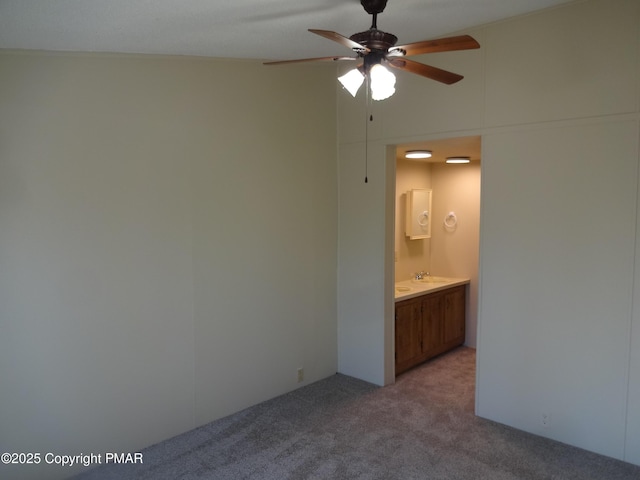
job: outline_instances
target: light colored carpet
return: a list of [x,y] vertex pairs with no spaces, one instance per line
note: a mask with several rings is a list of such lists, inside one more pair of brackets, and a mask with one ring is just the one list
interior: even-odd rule
[[640,480],[640,468],[615,460],[519,431],[476,417],[474,413],[475,349],[461,347],[400,376],[394,385],[382,388],[339,374],[217,421],[143,450],[145,464],[96,469],[79,478],[86,480],[119,479],[252,479],[256,480],[311,479],[442,479],[537,480],[541,479],[610,480]]

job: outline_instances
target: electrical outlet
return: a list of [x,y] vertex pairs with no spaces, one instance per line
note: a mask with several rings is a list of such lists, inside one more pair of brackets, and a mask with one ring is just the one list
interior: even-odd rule
[[298,368],[297,371],[297,382],[299,383],[303,382],[304,378],[304,369],[302,368]]
[[546,428],[550,426],[551,420],[551,416],[549,413],[545,412],[543,412],[540,418],[542,426]]

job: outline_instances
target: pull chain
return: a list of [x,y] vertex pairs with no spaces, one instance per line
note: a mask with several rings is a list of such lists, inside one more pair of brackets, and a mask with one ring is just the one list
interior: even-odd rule
[[[368,137],[369,123],[373,121],[373,116],[371,112],[370,93],[370,79],[369,70],[366,73],[366,95],[365,104],[366,108],[365,116],[366,114],[365,125],[365,177],[364,182],[368,184]],[[372,23],[371,30],[377,29],[377,13],[374,12],[372,15]]]
[[368,138],[369,122],[373,122],[373,116],[370,112],[370,108],[369,75],[366,75],[366,83],[365,112],[365,173],[365,177],[364,182],[368,184]]

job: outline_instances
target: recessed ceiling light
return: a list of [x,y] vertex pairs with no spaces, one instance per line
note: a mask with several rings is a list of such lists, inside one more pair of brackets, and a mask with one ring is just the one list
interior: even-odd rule
[[447,157],[446,162],[446,163],[453,164],[463,164],[470,163],[470,157],[462,157],[458,156],[460,157]]
[[432,156],[432,152],[428,150],[410,150],[405,153],[405,158],[412,159],[420,159],[429,158]]

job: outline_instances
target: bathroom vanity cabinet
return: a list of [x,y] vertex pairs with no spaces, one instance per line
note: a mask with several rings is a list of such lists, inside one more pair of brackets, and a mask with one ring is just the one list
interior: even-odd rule
[[395,371],[397,375],[433,357],[463,344],[465,339],[465,317],[466,285],[459,285],[454,287],[400,301],[395,304]]

